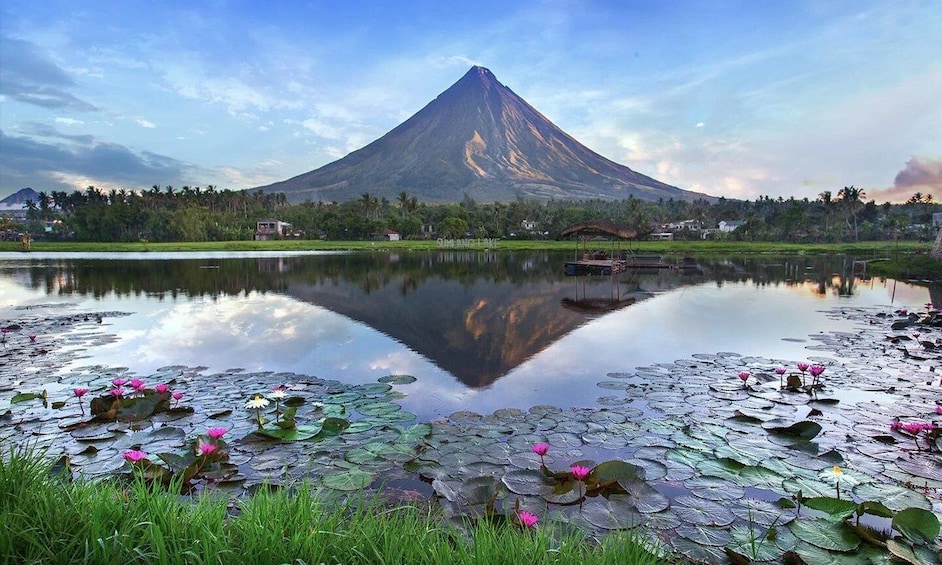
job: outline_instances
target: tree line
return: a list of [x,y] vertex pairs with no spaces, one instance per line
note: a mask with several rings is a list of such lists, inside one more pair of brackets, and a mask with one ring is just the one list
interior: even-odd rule
[[[566,226],[587,221],[612,220],[637,230],[643,237],[663,231],[667,225],[690,221],[687,226],[671,228],[675,239],[699,239],[704,233],[693,225],[709,230],[723,221],[745,222],[732,233],[712,233],[712,237],[754,241],[829,242],[898,239],[934,239],[937,230],[932,227],[932,214],[942,212],[942,204],[935,203],[932,196],[915,193],[905,204],[867,202],[864,190],[847,185],[835,193],[826,190],[813,199],[759,197],[756,201],[725,199],[685,201],[672,199],[649,201],[632,198],[616,201],[590,200],[540,200],[521,198],[508,202],[479,203],[467,195],[458,203],[428,204],[403,191],[395,201],[367,193],[350,201],[289,204],[283,193],[265,193],[185,186],[179,189],[155,185],[146,190],[102,190],[92,186],[84,190],[40,192],[36,202],[27,202],[26,225],[18,226],[38,237],[55,240],[98,241],[216,241],[253,239],[257,221],[273,218],[288,223],[306,239],[359,240],[379,238],[388,230],[398,232],[403,239],[446,238],[555,239]],[[1,229],[15,227],[8,217]]]

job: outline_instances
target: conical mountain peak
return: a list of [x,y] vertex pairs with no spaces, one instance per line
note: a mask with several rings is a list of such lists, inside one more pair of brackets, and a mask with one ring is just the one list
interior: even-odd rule
[[584,146],[564,132],[497,79],[489,69],[475,65],[456,82],[414,115],[379,139],[335,162],[285,181],[262,187],[263,192],[284,192],[290,202],[317,201],[343,201],[359,198],[364,192],[393,201],[402,191],[428,202],[457,202],[468,196],[482,202],[513,200],[518,197],[545,199],[622,199],[631,196],[645,200],[668,199],[692,200],[709,197],[670,186],[603,157]]

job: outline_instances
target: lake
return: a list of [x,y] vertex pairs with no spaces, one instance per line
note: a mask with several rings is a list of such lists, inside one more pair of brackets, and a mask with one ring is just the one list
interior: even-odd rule
[[920,309],[930,298],[928,288],[887,280],[863,280],[852,272],[852,260],[844,257],[742,257],[700,261],[696,271],[673,269],[628,272],[612,277],[566,277],[561,269],[569,254],[443,251],[415,253],[208,254],[176,253],[61,255],[0,254],[0,304],[4,309],[59,304],[62,311],[122,311],[133,315],[106,319],[103,329],[119,339],[91,350],[80,362],[127,368],[142,376],[166,365],[299,373],[350,383],[367,383],[390,373],[416,376],[403,405],[425,419],[463,409],[486,413],[500,408],[538,405],[593,406],[600,391],[593,386],[607,374],[702,353],[730,352],[799,362],[807,357],[808,335],[850,328],[849,322],[826,315],[829,308],[844,306]]
[[[888,511],[932,528],[942,511],[942,441],[935,430],[890,428],[895,419],[913,426],[938,419],[942,341],[939,289],[862,276],[850,256],[748,256],[701,260],[691,268],[628,271],[614,276],[566,277],[563,267],[570,254],[440,250],[430,252],[193,254],[0,255],[0,446],[25,445],[68,457],[74,475],[101,476],[145,469],[124,459],[129,450],[142,450],[153,476],[199,468],[186,489],[218,489],[239,497],[264,486],[311,481],[315,487],[343,493],[382,487],[384,496],[431,501],[446,516],[476,516],[492,510],[511,517],[517,508],[597,534],[643,524],[645,538],[701,562],[726,563],[728,549],[761,561],[784,562],[793,551],[809,564],[855,555],[863,542],[851,528],[804,506],[806,498],[881,501],[890,510],[863,515],[863,525],[889,531]],[[225,433],[217,461],[199,458],[210,429]],[[930,561],[932,552],[907,530],[913,550]],[[112,387],[133,377],[142,379],[140,392]],[[801,362],[819,365],[820,378],[806,374]],[[273,402],[255,409],[255,394],[268,394]],[[89,388],[87,400],[72,395],[75,387]],[[576,481],[574,463],[591,474]],[[272,389],[286,386],[282,405]],[[542,456],[532,449],[541,442],[549,446]]]

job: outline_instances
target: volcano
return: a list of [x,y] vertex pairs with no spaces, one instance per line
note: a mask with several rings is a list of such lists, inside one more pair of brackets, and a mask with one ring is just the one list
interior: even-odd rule
[[486,67],[474,66],[463,77],[414,115],[382,137],[334,162],[287,180],[254,189],[267,193],[283,192],[289,202],[320,201],[345,201],[358,198],[364,193],[395,200],[402,191],[425,202],[459,202],[466,196],[482,202],[509,201],[520,197],[544,200],[621,199],[632,197],[644,200],[671,199],[689,201],[712,197],[671,186],[603,157],[576,141],[502,83]]

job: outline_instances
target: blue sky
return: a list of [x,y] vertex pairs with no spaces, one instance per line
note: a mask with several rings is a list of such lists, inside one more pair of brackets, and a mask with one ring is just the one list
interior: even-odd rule
[[422,108],[475,64],[483,66],[569,134],[602,155],[675,186],[718,196],[753,200],[761,196],[809,198],[853,184],[877,202],[905,200],[917,191],[942,201],[942,8],[940,1],[647,1],[448,2],[206,1],[4,1],[0,10],[0,198],[28,185],[37,190],[199,185],[239,190],[278,181],[318,168],[376,139]]

